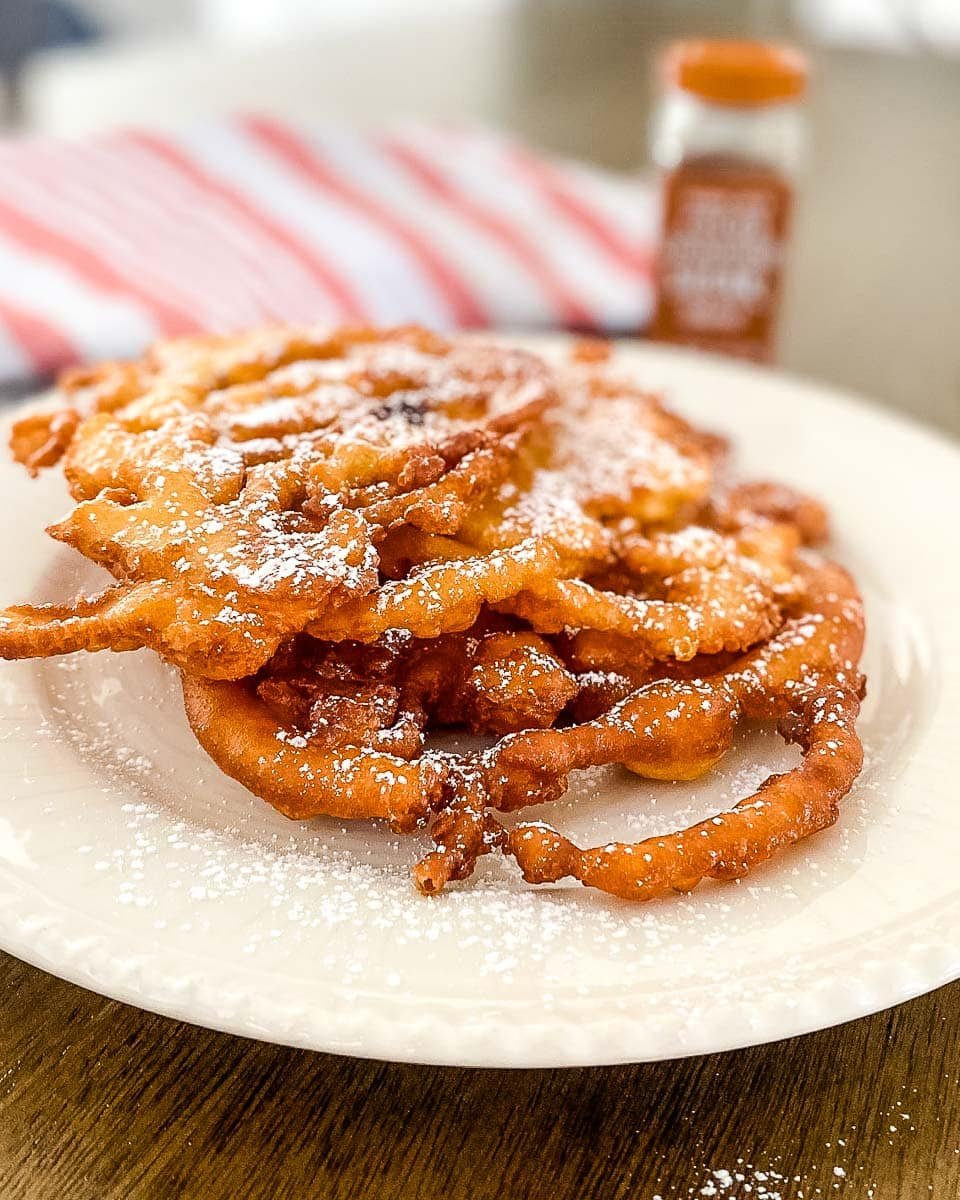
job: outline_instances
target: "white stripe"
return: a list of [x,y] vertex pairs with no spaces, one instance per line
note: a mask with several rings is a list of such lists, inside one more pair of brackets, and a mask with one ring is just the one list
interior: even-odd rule
[[637,177],[619,177],[612,174],[604,174],[581,164],[563,162],[551,164],[553,168],[562,171],[571,190],[580,194],[585,204],[596,211],[598,218],[608,225],[619,238],[633,242],[648,253],[652,253],[657,236],[656,219],[657,208],[655,187],[648,181]]
[[[658,240],[659,205],[656,188],[647,180],[636,177],[620,177],[579,164],[565,161],[554,165],[565,173],[570,184],[620,239],[632,243],[652,261]],[[636,289],[631,307],[613,328],[643,330],[650,321],[655,303],[655,290],[652,269],[630,274]]]
[[149,230],[161,239],[159,248],[166,255],[169,251],[194,283],[199,283],[206,296],[215,295],[236,309],[237,319],[253,322],[278,316],[264,292],[264,271],[255,272],[234,243],[244,241],[242,232],[238,240],[231,217],[214,211],[208,199],[172,180],[168,171],[156,169],[155,161],[133,149],[92,144],[89,148],[92,165],[101,165],[105,178],[123,182],[118,193],[126,228]]
[[516,172],[508,154],[493,139],[481,137],[464,139],[458,153],[454,153],[440,130],[417,126],[404,132],[403,139],[455,185],[510,223],[574,295],[605,325],[614,324],[635,305],[635,276],[625,267],[612,262],[587,236],[551,206],[545,204],[528,179]]
[[0,381],[27,380],[35,376],[37,371],[32,358],[4,324],[0,316]]
[[[40,157],[30,182],[41,185],[53,203],[61,199],[72,216],[79,211],[92,222],[89,227],[100,241],[88,246],[108,265],[119,271],[129,262],[124,274],[136,274],[139,284],[165,302],[175,305],[189,314],[198,313],[198,302],[209,315],[207,324],[242,324],[258,318],[258,309],[248,304],[245,297],[224,286],[223,268],[211,263],[211,239],[198,239],[191,229],[194,212],[167,204],[165,212],[147,213],[137,201],[137,186],[132,180],[131,164],[122,158],[104,158],[104,148],[94,140],[86,144],[66,146],[62,155]],[[72,220],[63,228],[73,234]]]
[[584,235],[536,198],[526,181],[517,178],[507,159],[486,141],[473,142],[465,140],[457,154],[452,154],[440,134],[423,126],[404,130],[401,135],[404,141],[460,190],[513,225],[526,241],[565,283],[569,292],[581,299],[584,305],[604,326],[617,327],[626,315],[636,311],[636,283],[633,274],[608,266],[606,255],[600,254]]
[[[126,142],[115,152],[126,158],[145,182],[155,184],[155,194],[164,197],[164,201],[189,213],[207,244],[215,244],[240,275],[263,315],[269,319],[284,320],[307,319],[330,305],[329,295],[310,270],[302,266],[294,253],[257,225],[256,220],[235,209],[231,203],[212,194],[199,184],[193,182],[177,168],[149,150]],[[166,140],[193,163],[200,172],[209,174],[203,158],[190,153],[181,140],[167,135]]]
[[[593,210],[600,221],[610,226],[613,233],[622,240],[634,243],[644,251],[652,252],[657,236],[657,216],[656,189],[652,181],[645,176],[623,174],[605,170],[575,160],[538,154],[529,150],[523,143],[507,134],[487,128],[471,129],[467,133],[438,126],[432,129],[434,136],[443,139],[445,150],[454,156],[463,145],[479,152],[486,145],[495,156],[504,153],[508,155],[515,149],[530,159],[538,159],[552,172],[562,178],[566,190],[579,197],[587,208]],[[529,185],[537,196],[536,184]]]
[[219,328],[236,323],[236,305],[226,305],[193,286],[198,264],[165,239],[158,241],[150,227],[130,227],[125,219],[122,201],[115,196],[107,203],[101,192],[103,180],[83,178],[90,165],[81,152],[68,168],[58,173],[29,175],[25,172],[4,181],[4,196],[9,202],[43,226],[81,243],[107,266],[124,278],[136,278],[141,287],[160,300],[177,307],[186,315],[195,314],[198,323],[209,328]]
[[207,139],[200,130],[186,135],[184,140],[216,176],[248,193],[261,207],[286,224],[330,262],[332,268],[351,284],[370,319],[377,322],[414,321],[449,328],[453,318],[445,301],[405,246],[378,224],[346,204],[311,185],[309,181],[239,129],[218,127]]
[[42,315],[44,320],[60,329],[68,340],[87,358],[136,353],[158,336],[158,330],[148,315],[133,301],[92,291],[67,268],[55,261],[25,250],[0,232],[0,289],[13,305],[22,306]]
[[326,130],[321,134],[305,135],[320,151],[336,170],[369,193],[382,196],[395,212],[433,242],[439,252],[455,269],[490,314],[502,324],[519,325],[542,325],[556,319],[553,307],[529,272],[497,241],[477,228],[475,224],[435,198],[405,170],[394,163],[366,139]]

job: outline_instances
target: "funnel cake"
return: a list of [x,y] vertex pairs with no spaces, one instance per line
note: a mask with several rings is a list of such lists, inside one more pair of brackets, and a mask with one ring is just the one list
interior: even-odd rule
[[[779,483],[730,479],[724,438],[696,429],[612,368],[598,343],[551,364],[529,353],[410,329],[271,330],[230,338],[194,338],[162,344],[140,361],[68,373],[55,406],[23,417],[13,429],[12,452],[32,473],[61,463],[76,506],[47,532],[115,576],[103,593],[64,604],[14,605],[0,613],[0,655],[9,658],[148,647],[180,670],[186,714],[199,742],[223,770],[291,818],[380,819],[402,834],[428,828],[435,846],[414,868],[414,883],[428,895],[470,875],[481,855],[503,853],[532,885],[570,879],[632,901],[690,889],[705,878],[736,879],[783,848],[831,824],[863,764],[856,724],[862,694],[863,607],[852,577],[817,551],[828,530],[823,506]],[[770,722],[803,754],[799,765],[705,822],[641,842],[581,848],[544,821],[509,824],[500,815],[560,797],[573,770],[614,763],[651,782],[694,779],[715,767],[747,720]],[[460,728],[484,740],[479,749],[456,753],[438,748],[433,733]]]

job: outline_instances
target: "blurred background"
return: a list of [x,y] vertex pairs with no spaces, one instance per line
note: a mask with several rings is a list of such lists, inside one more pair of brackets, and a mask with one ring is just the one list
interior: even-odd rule
[[954,0],[327,0],[0,0],[1,123],[6,133],[84,137],[120,126],[167,130],[242,110],[270,114],[283,120],[370,129],[398,119],[475,122],[511,132],[530,146],[635,177],[649,172],[648,118],[657,88],[653,66],[660,48],[671,39],[698,36],[785,38],[803,45],[812,60],[812,82],[807,105],[809,140],[786,281],[779,362],[790,369],[868,393],[884,402],[960,434],[960,2]]

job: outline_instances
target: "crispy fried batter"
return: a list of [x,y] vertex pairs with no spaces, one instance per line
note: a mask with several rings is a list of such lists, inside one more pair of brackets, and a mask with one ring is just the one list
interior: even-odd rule
[[522,824],[507,836],[507,851],[516,858],[526,881],[533,883],[553,882],[567,876],[626,900],[650,900],[671,890],[689,891],[706,876],[723,879],[737,879],[784,847],[836,822],[839,802],[848,791],[862,767],[862,748],[854,730],[860,702],[855,694],[832,688],[806,696],[779,728],[786,740],[799,743],[804,753],[801,765],[785,775],[770,776],[757,791],[720,816],[709,818],[685,830],[632,844],[615,842],[584,851],[546,825]]
[[850,576],[831,563],[805,564],[805,598],[777,636],[712,677],[646,685],[594,722],[564,730],[516,734],[505,740],[479,763],[493,805],[512,809],[563,791],[569,770],[601,762],[622,762],[654,778],[687,779],[711,767],[729,745],[738,718],[777,719],[782,734],[804,748],[804,762],[790,774],[769,779],[755,796],[740,802],[734,811],[668,837],[633,846],[612,844],[600,850],[581,852],[547,827],[517,827],[507,842],[529,881],[542,882],[571,874],[592,886],[636,898],[650,898],[669,888],[688,889],[706,875],[742,874],[784,845],[835,821],[838,801],[849,789],[862,765],[862,750],[854,728],[863,683],[856,666],[862,649],[864,627],[862,603]]
[[[694,887],[703,877],[737,878],[787,844],[831,824],[862,763],[855,725],[863,683],[858,668],[864,629],[860,595],[844,570],[802,549],[826,537],[826,514],[820,504],[780,484],[717,482],[725,441],[695,429],[610,368],[602,346],[581,346],[570,363],[552,368],[531,354],[406,329],[270,330],[235,338],[191,338],[159,345],[138,363],[83,368],[64,377],[60,407],[18,421],[11,448],[32,473],[60,460],[76,507],[47,532],[111,572],[117,581],[98,596],[66,604],[13,606],[0,613],[0,657],[21,657],[148,646],[180,668],[186,713],[200,743],[223,770],[290,817],[381,818],[403,833],[428,824],[436,847],[413,870],[417,887],[429,894],[469,875],[479,857],[498,850],[514,857],[527,881],[546,884],[566,877],[631,900]],[[801,764],[721,815],[661,838],[582,849],[540,821],[506,829],[495,814],[549,801],[564,793],[572,770],[617,763],[649,780],[688,780],[708,772],[726,753],[744,719],[771,721],[804,752]],[[451,726],[496,741],[468,754],[438,750],[428,735]]]
[[314,636],[334,641],[350,639],[372,641],[393,629],[405,629],[420,637],[432,637],[469,628],[476,620],[483,605],[492,604],[518,594],[541,579],[547,579],[558,570],[558,556],[550,547],[532,538],[509,548],[493,551],[489,555],[430,563],[419,567],[402,580],[386,582],[371,595],[333,609],[307,627]]
[[[439,805],[441,784],[448,774],[446,756],[423,754],[422,730],[430,719],[440,725],[463,724],[476,732],[498,732],[524,725],[549,726],[577,690],[573,680],[543,641],[530,633],[487,629],[484,623],[472,632],[423,641],[399,634],[373,645],[354,642],[327,643],[303,636],[286,645],[253,680],[232,682],[182,675],[187,717],[201,744],[222,769],[289,816],[382,817],[403,831],[417,824]],[[497,686],[485,686],[494,675]]]
[[39,470],[53,465],[60,460],[73,438],[80,421],[80,415],[72,408],[62,408],[51,412],[37,413],[21,418],[16,424],[11,436],[11,450],[15,459],[23,464],[32,476],[38,474]]
[[817,500],[781,483],[754,481],[736,485],[715,504],[715,520],[721,528],[738,529],[755,525],[758,519],[790,527],[805,544],[816,545],[825,541],[829,534],[829,520],[826,510]]
[[223,770],[290,818],[301,819],[326,814],[346,819],[385,818],[400,831],[408,831],[422,821],[441,795],[442,766],[434,757],[410,761],[392,752],[391,730],[382,731],[384,746],[331,745],[279,724],[269,708],[255,696],[244,681],[213,680],[183,675],[183,690],[187,716],[198,741]]
[[376,559],[365,522],[352,510],[336,509],[322,526],[290,507],[298,489],[296,477],[273,464],[244,471],[233,456],[198,439],[188,442],[179,461],[167,442],[150,433],[126,452],[120,439],[115,486],[82,503],[48,532],[110,570],[120,581],[96,600],[79,602],[77,620],[64,607],[19,607],[0,613],[0,656],[35,656],[81,649],[130,649],[146,644],[176,664],[214,678],[237,678],[252,673],[290,636],[338,596],[362,593],[377,585]]
[[545,367],[530,355],[455,345],[422,332],[357,330],[329,336],[283,333],[244,339],[194,339],[160,348],[135,372],[119,367],[72,377],[67,386],[77,409],[26,418],[15,427],[13,447],[32,468],[65,452],[64,470],[78,506],[49,532],[114,573],[119,589],[82,604],[76,618],[62,608],[19,607],[0,614],[0,655],[12,658],[81,649],[151,647],[184,669],[214,678],[238,678],[256,671],[283,641],[344,600],[372,592],[378,584],[376,543],[390,527],[406,523],[431,531],[456,532],[467,511],[505,476],[529,426],[552,400],[552,385]]

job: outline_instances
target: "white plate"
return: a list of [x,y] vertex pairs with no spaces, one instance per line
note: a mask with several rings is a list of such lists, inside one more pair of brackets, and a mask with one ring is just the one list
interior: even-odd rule
[[[960,507],[960,451],[862,402],[762,370],[630,344],[618,360],[696,421],[733,435],[741,474],[788,479],[827,499],[834,517],[837,555],[855,570],[868,598],[870,695],[862,723],[868,763],[835,828],[801,844],[739,884],[705,884],[688,896],[633,907],[575,886],[530,890],[509,862],[487,858],[473,881],[433,900],[418,896],[407,877],[418,846],[383,829],[321,820],[293,825],[219,773],[187,731],[172,673],[147,652],[1,665],[0,678],[0,946],[64,978],[141,1007],[223,1030],[305,1047],[398,1060],[469,1065],[556,1066],[656,1059],[716,1051],[794,1035],[870,1013],[960,976],[960,806],[955,795],[960,766],[960,628],[956,520]],[[648,784],[613,768],[587,772],[550,818],[591,841],[663,831],[737,798],[792,757],[772,735],[752,734],[706,783]],[[96,584],[96,569],[41,535],[41,526],[67,506],[56,472],[33,482],[6,461],[0,468],[4,600],[51,599]]]

